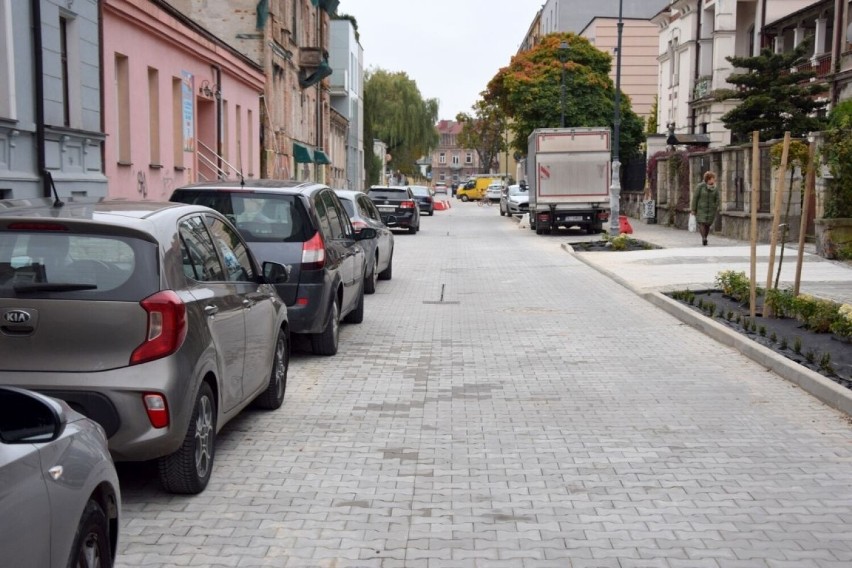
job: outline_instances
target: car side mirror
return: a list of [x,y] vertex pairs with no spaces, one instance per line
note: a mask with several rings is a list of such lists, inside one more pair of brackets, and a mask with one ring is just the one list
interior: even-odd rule
[[270,284],[282,284],[288,282],[290,278],[290,267],[277,262],[265,261],[263,264],[263,275],[266,282]]
[[370,227],[366,227],[361,229],[357,234],[356,232],[355,240],[358,241],[369,239],[373,239],[377,238],[378,234],[376,229]]
[[12,387],[1,387],[0,393],[0,440],[7,444],[26,444],[50,442],[58,438],[62,433],[67,422],[65,407],[57,401],[40,394]]

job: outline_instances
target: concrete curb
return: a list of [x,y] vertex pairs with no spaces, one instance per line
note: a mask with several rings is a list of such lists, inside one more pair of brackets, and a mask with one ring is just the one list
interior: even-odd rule
[[852,390],[843,387],[818,373],[807,368],[787,358],[727,327],[703,315],[660,292],[640,290],[619,276],[594,264],[582,256],[577,254],[569,244],[565,243],[561,247],[577,259],[685,323],[704,333],[718,342],[735,348],[758,364],[774,372],[786,380],[797,385],[823,403],[852,417]]

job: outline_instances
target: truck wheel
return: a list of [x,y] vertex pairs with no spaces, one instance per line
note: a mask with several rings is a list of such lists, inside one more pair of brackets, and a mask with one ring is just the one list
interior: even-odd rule
[[462,195],[460,199],[461,199],[462,202],[468,202],[469,200],[468,196],[466,195]]

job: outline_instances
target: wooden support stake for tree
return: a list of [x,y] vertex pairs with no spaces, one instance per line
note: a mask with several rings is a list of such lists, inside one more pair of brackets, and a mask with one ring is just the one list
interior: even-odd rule
[[750,317],[755,319],[756,313],[756,256],[757,234],[757,215],[759,204],[760,174],[760,158],[759,135],[759,131],[753,131],[753,143],[751,168],[752,172],[751,203],[750,250]]
[[[770,228],[770,233],[771,237],[770,244],[766,290],[767,292],[772,289],[774,265],[780,220],[783,197],[784,180],[787,167],[790,143],[790,132],[786,131],[784,136],[781,162],[779,168],[775,192],[772,224]],[[764,304],[764,316],[772,316],[771,306]]]
[[805,237],[808,223],[810,199],[815,189],[815,170],[816,140],[812,138],[809,144],[809,153],[802,206],[798,247],[798,253],[793,292],[794,298],[799,294],[804,251]]

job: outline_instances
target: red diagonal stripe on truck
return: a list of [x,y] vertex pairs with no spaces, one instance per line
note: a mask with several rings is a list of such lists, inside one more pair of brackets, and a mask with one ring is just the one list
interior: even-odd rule
[[546,166],[542,165],[539,165],[540,178],[545,179],[549,179],[550,177],[550,168]]

